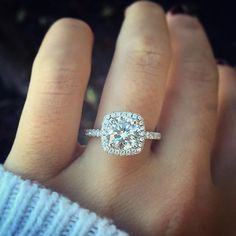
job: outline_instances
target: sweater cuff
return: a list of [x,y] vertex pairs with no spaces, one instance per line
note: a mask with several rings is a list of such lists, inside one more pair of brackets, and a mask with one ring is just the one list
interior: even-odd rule
[[86,209],[80,207],[79,204],[71,201],[67,198],[57,193],[43,187],[37,183],[29,180],[25,180],[4,169],[2,165],[0,165],[0,235],[25,235],[29,236],[34,235],[40,236],[38,235],[70,236],[74,235],[78,236],[87,235],[91,236],[95,235],[100,236],[127,236],[128,234],[122,231],[118,230],[111,220],[100,216]]

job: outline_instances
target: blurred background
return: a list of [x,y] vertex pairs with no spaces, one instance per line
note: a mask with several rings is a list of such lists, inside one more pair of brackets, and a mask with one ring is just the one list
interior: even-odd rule
[[[14,139],[21,112],[26,95],[30,76],[31,66],[41,41],[47,30],[54,21],[62,17],[72,17],[79,18],[87,22],[92,28],[95,34],[94,56],[92,66],[92,74],[85,100],[80,139],[81,142],[86,142],[83,137],[82,130],[86,127],[92,127],[101,93],[102,89],[113,53],[117,35],[122,22],[124,8],[134,1],[118,0],[108,1],[102,0],[98,1],[86,0],[59,0],[55,1],[29,0],[0,0],[0,162],[4,161],[9,151]],[[214,50],[216,58],[226,59],[231,65],[236,65],[236,31],[234,26],[236,22],[236,14],[234,5],[226,1],[207,1],[192,0],[186,1],[166,1],[155,1],[163,6],[165,10],[177,5],[185,5],[198,16],[205,27]]]

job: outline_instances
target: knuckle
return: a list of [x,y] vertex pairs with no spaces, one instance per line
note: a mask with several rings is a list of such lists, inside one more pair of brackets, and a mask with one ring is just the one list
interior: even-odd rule
[[34,81],[36,81],[37,82],[35,87],[39,93],[47,94],[62,95],[70,95],[76,93],[81,85],[81,83],[78,83],[78,79],[77,78],[79,73],[77,71],[67,67],[57,67],[56,65],[52,65],[52,63],[51,63],[46,64],[46,65],[36,69],[33,66]]
[[176,235],[176,234],[181,232],[184,230],[186,230],[186,225],[190,223],[189,221],[192,217],[194,215],[195,211],[193,210],[194,206],[190,203],[184,202],[186,203],[177,203],[172,206],[172,211],[166,225],[165,230],[165,235]]
[[[191,220],[193,219],[194,213],[196,213],[195,209],[196,205],[190,198],[190,196],[188,200],[184,197],[177,195],[174,193],[173,197],[175,197],[175,199],[169,199],[169,198],[162,201],[162,206],[164,206],[163,208],[159,208],[158,215],[159,213],[160,219],[157,223],[157,221],[155,216],[151,217],[148,223],[148,229],[152,232],[158,232],[158,235],[182,235],[184,230],[185,233],[186,233],[187,229],[186,225],[189,225]],[[185,234],[184,235],[188,235],[189,234]]]
[[185,61],[185,66],[184,71],[185,69],[186,79],[187,79],[201,86],[205,86],[205,85],[210,83],[211,86],[213,82],[214,83],[217,84],[218,74],[216,67],[212,64],[213,65],[209,65],[209,63],[204,63],[204,57],[202,57],[198,59]]
[[[193,231],[192,230],[195,224],[203,224],[212,217],[212,206],[207,198],[199,200],[198,198],[200,190],[195,186],[193,186],[197,184],[192,183],[191,186],[186,186],[179,191],[174,192],[172,199],[168,202],[165,208],[162,213],[163,215],[163,235],[192,235]],[[209,190],[204,190],[211,200],[213,196]],[[206,235],[202,234],[205,229],[198,228],[198,235]],[[206,211],[206,206],[208,206]],[[156,224],[153,222],[154,226]]]
[[134,69],[138,72],[144,73],[156,77],[158,73],[158,72],[161,68],[165,68],[168,64],[166,59],[168,59],[169,50],[167,47],[159,46],[161,47],[156,46],[159,45],[157,37],[154,35],[145,35],[135,38],[130,40],[130,41],[126,46],[125,50],[126,52],[126,57],[128,62],[127,64],[131,67],[132,71]]

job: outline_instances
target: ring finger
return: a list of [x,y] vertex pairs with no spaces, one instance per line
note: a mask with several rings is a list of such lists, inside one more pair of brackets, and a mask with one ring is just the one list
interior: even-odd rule
[[[170,61],[170,43],[167,25],[165,15],[163,11],[157,4],[143,1],[132,4],[126,11],[125,18],[117,43],[115,53],[105,86],[103,92],[95,125],[96,128],[100,128],[104,115],[109,112],[114,111],[129,111],[138,113],[145,119],[145,125],[147,130],[154,130],[158,121],[165,91],[165,87],[168,69]],[[91,139],[87,149],[92,150],[100,150],[100,140],[96,139]],[[146,156],[150,149],[150,141],[142,153],[142,157]]]

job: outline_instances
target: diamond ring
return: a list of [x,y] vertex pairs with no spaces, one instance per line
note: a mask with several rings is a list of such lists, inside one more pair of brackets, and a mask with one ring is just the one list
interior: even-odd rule
[[161,134],[157,132],[153,132],[147,131],[145,129],[144,119],[138,114],[130,112],[112,112],[104,116],[101,129],[85,129],[85,135],[91,137],[97,137],[101,138],[101,143],[104,151],[110,154],[121,156],[127,156],[137,154],[143,150],[145,139],[153,139],[157,140],[161,139]]

